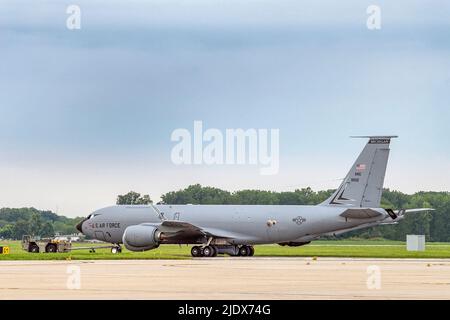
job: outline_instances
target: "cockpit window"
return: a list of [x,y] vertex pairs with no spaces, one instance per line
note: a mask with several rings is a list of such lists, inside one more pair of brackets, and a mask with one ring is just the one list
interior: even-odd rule
[[101,215],[98,213],[95,213],[88,215],[87,219],[91,219],[95,217],[96,216]]

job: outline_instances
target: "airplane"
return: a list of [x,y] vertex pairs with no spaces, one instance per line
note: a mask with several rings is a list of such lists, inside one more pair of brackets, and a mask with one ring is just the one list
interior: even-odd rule
[[138,252],[155,249],[164,244],[192,244],[191,253],[192,257],[213,257],[219,254],[227,254],[231,256],[254,256],[254,244],[278,244],[284,246],[299,246],[307,244],[323,236],[336,235],[364,228],[388,224],[396,224],[409,213],[433,210],[429,208],[401,210],[385,209],[380,207],[383,186],[390,148],[391,139],[398,136],[364,136],[356,138],[368,138],[367,143],[337,190],[325,201],[317,205],[175,205],[168,204],[132,205],[119,205],[107,207],[93,212],[75,226],[80,232],[92,238],[111,243],[111,252],[116,253],[121,252],[121,243],[129,250]]

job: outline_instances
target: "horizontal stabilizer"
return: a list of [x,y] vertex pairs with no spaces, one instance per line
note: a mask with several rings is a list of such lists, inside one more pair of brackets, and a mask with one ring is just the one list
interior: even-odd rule
[[396,214],[401,215],[411,213],[415,213],[429,211],[435,211],[435,209],[431,208],[418,208],[416,209],[403,209],[394,211]]
[[390,222],[384,222],[378,224],[380,225],[397,225],[398,223],[398,221],[392,221]]
[[370,218],[377,217],[382,215],[382,213],[372,209],[347,209],[339,216],[341,216],[345,218],[360,219],[365,219]]

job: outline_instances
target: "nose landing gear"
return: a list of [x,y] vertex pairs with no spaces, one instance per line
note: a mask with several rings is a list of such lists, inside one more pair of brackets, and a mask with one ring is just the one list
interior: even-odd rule
[[111,253],[113,254],[117,254],[122,252],[122,250],[121,246],[118,245],[116,246],[111,247]]

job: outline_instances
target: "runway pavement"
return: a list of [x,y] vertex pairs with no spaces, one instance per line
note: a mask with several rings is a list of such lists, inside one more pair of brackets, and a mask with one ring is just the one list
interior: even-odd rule
[[108,261],[104,260],[88,261],[0,261],[0,299],[450,299],[450,260],[440,259],[376,259],[310,258],[236,258],[226,257],[224,258],[202,258],[190,260],[122,260]]

